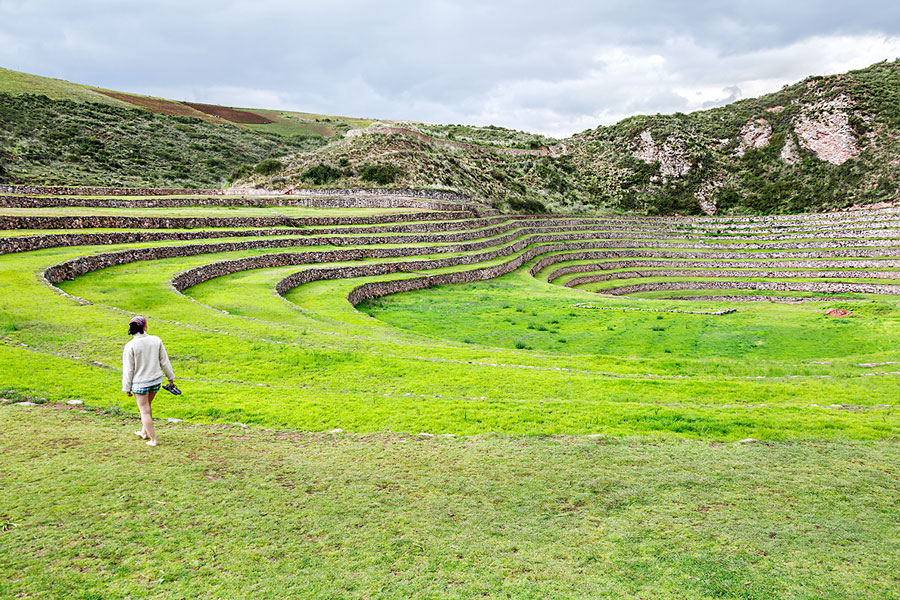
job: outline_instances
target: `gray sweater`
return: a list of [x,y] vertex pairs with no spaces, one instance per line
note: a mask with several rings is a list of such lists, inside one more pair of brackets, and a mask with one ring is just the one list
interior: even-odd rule
[[131,391],[133,385],[151,386],[162,382],[163,374],[169,379],[174,379],[174,374],[167,354],[163,344],[159,337],[141,333],[134,335],[131,341],[126,344],[123,353],[122,384],[123,391],[127,392]]

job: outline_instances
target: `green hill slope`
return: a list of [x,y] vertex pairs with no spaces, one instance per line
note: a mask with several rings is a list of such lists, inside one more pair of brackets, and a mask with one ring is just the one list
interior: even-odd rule
[[229,123],[245,128],[287,137],[296,136],[314,136],[329,137],[343,133],[350,129],[369,126],[373,120],[265,109],[227,107],[215,105],[199,104],[115,91],[0,68],[0,92],[13,95],[32,94],[44,95],[55,100],[69,100],[81,103],[96,103],[127,108],[140,108],[157,114],[193,117],[220,124]]
[[[896,199],[900,161],[900,62],[883,62],[858,71],[827,77],[812,77],[773,94],[691,114],[637,116],[610,127],[598,127],[551,145],[547,156],[503,154],[486,148],[458,148],[406,135],[378,133],[336,141],[316,151],[293,156],[287,169],[270,180],[257,176],[242,183],[263,186],[307,185],[321,181],[319,163],[332,168],[329,184],[338,186],[366,184],[366,173],[384,172],[396,186],[448,186],[505,209],[580,212],[608,209],[656,214],[752,212],[767,213],[819,210]],[[478,143],[492,138],[480,128],[456,128],[454,137]]]
[[[450,188],[508,211],[589,212],[607,210],[661,214],[779,213],[818,210],[896,200],[900,163],[900,62],[894,61],[839,75],[810,78],[772,94],[690,114],[639,116],[560,140],[500,128],[403,122],[386,127],[373,121],[274,110],[244,109],[181,102],[115,92],[0,69],[0,182],[199,186],[222,185],[237,171],[240,185],[281,190],[295,186],[382,186]],[[284,157],[280,163],[255,173],[251,165],[271,157]],[[363,129],[375,125],[364,135],[344,136],[350,129]]]
[[178,187],[218,187],[225,185],[230,174],[239,166],[290,153],[313,148],[326,142],[322,136],[283,136],[246,130],[231,124],[215,124],[193,117],[159,115],[145,110],[95,103],[82,103],[69,100],[53,100],[45,96],[0,94],[0,183]]

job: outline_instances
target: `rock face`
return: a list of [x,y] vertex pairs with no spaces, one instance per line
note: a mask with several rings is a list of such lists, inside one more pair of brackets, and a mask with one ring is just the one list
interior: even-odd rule
[[816,103],[804,110],[794,129],[801,146],[814,152],[819,159],[839,165],[860,155],[859,142],[850,124],[847,109],[853,105],[853,101],[847,96],[840,96],[831,100]]
[[768,146],[773,132],[771,124],[764,118],[749,121],[741,128],[741,142],[736,152],[739,157],[743,157],[747,150],[761,148]]
[[660,148],[654,140],[650,130],[643,130],[640,135],[640,145],[631,155],[647,163],[659,162],[661,175],[665,177],[674,177],[687,175],[691,169],[691,163],[688,157],[687,151],[682,143],[669,139]]
[[694,195],[698,201],[702,211],[706,214],[711,216],[716,214],[717,210],[717,205],[715,193],[717,188],[719,188],[721,184],[717,181],[711,181],[704,184]]
[[780,153],[781,160],[787,164],[796,164],[800,159],[799,149],[793,137],[793,136],[788,135]]

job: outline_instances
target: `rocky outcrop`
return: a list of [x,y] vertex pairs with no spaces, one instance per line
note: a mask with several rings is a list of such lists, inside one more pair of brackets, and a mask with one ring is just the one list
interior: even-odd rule
[[861,151],[857,137],[850,124],[849,108],[853,107],[853,101],[848,97],[843,95],[831,100],[818,102],[804,109],[794,129],[801,146],[814,152],[819,159],[838,165],[859,156]]
[[780,157],[783,162],[787,164],[797,164],[800,160],[800,156],[799,149],[792,135],[788,135],[780,153]]
[[717,211],[716,191],[722,184],[718,181],[709,181],[702,185],[694,195],[704,213],[711,216],[715,215]]
[[654,140],[650,129],[641,132],[639,146],[631,155],[649,164],[659,162],[660,174],[664,177],[680,177],[688,174],[691,169],[691,164],[684,144],[671,138],[666,140],[661,147]]
[[736,151],[738,157],[743,157],[747,150],[763,148],[769,144],[773,131],[771,124],[765,118],[757,118],[759,119],[749,121],[742,127],[740,137],[740,143]]

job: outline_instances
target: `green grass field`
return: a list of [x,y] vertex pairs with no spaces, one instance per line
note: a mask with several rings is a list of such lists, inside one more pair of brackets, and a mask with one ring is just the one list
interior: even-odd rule
[[160,424],[163,444],[151,454],[133,435],[137,419],[119,414],[46,407],[1,406],[3,478],[20,485],[0,485],[0,596],[90,598],[337,598],[588,598],[890,599],[899,597],[895,565],[900,558],[896,499],[900,486],[896,442],[841,442],[720,444],[705,442],[596,441],[569,437],[534,439],[493,435],[462,439],[426,438],[401,434],[337,435],[233,427]]
[[[122,232],[119,228],[5,231],[1,237],[53,235],[54,248],[0,255],[0,478],[0,597],[161,598],[205,597],[534,598],[895,598],[897,590],[900,407],[898,403],[900,295],[799,291],[795,283],[887,284],[895,281],[898,232],[887,213],[868,216],[881,228],[876,239],[848,230],[817,236],[854,219],[836,214],[825,224],[781,223],[811,241],[781,240],[765,221],[743,233],[738,222],[535,221],[522,217],[416,220],[331,229],[307,226],[302,237],[278,230],[231,237],[243,228],[197,225],[196,239],[67,246],[69,234]],[[119,391],[127,320],[135,313],[149,316],[149,331],[165,340],[183,395],[156,397],[160,447],[150,450],[135,437],[135,402]],[[5,208],[7,215],[247,217],[268,215],[393,217],[401,208],[208,207],[176,209],[88,208],[73,200],[69,208]],[[658,290],[617,297],[596,293],[614,286],[692,279],[644,274],[650,261],[683,269],[759,269],[760,276],[729,279],[780,283],[777,292],[706,290],[704,277],[678,301]],[[49,266],[122,251],[185,246],[205,252],[101,267],[52,287],[41,275]],[[387,295],[352,306],[346,297],[362,285],[505,268],[488,280]],[[177,291],[178,275],[214,263],[299,252],[295,264],[238,270]],[[823,298],[817,302],[728,302],[708,297],[744,293]],[[216,242],[277,240],[302,245],[220,252]],[[279,296],[278,282],[305,270],[320,276]],[[368,253],[345,260],[320,254],[350,248]],[[562,285],[584,275],[613,278],[571,287]],[[791,272],[813,269],[830,277],[790,277]],[[852,311],[845,319],[825,314],[836,307]],[[730,239],[708,235],[725,227]]]

